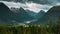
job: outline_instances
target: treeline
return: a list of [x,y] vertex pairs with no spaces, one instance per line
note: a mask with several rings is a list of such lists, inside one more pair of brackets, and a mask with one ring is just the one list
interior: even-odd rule
[[54,22],[50,21],[49,24],[44,24],[36,25],[38,24],[30,25],[26,25],[14,27],[4,26],[0,26],[0,34],[60,34],[60,18],[59,16],[57,23],[52,23]]

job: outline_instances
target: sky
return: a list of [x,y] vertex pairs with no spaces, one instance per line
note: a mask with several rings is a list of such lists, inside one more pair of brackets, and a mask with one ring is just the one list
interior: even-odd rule
[[25,9],[26,11],[28,9],[29,10],[37,13],[41,11],[39,10],[44,10],[46,12],[51,8],[54,6],[56,6],[60,5],[60,3],[59,2],[55,4],[51,5],[52,4],[42,4],[31,2],[24,2],[26,3],[16,2],[18,3],[11,1],[13,2],[4,1],[0,1],[1,2],[2,2],[8,6],[9,8],[13,7],[16,8],[20,8],[21,7]]

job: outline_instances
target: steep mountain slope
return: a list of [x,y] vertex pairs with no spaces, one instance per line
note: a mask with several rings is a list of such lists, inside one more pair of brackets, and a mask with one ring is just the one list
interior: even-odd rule
[[16,13],[16,18],[17,20],[23,22],[21,21],[26,21],[27,20],[28,21],[33,19],[33,17],[32,16],[28,14],[29,13],[25,11],[27,10],[25,10],[21,7],[19,8],[11,8],[12,11]]
[[41,23],[49,23],[50,21],[55,22],[57,22],[58,17],[60,16],[60,6],[55,6],[51,8],[42,18],[38,19],[38,21],[36,22]]
[[[4,3],[0,3],[0,21],[5,22],[3,23],[4,25],[6,21],[6,25],[8,21],[8,23],[11,22],[11,19],[12,21],[14,17],[13,16],[14,13],[11,11],[10,10]],[[1,22],[1,24],[2,24],[2,23]]]
[[45,13],[45,11],[41,10],[36,16],[36,18],[41,18]]
[[34,18],[36,18],[36,14],[38,14],[34,12],[29,10],[26,10],[27,13]]
[[10,11],[10,10],[5,4],[1,3],[0,4],[0,19],[4,20],[5,21],[10,19],[11,21],[10,17],[12,17],[12,13],[14,12]]
[[0,3],[0,24],[9,25],[15,25],[20,22],[28,21],[33,19],[34,18],[30,18],[32,17],[28,15],[26,11],[22,8],[21,8],[17,11],[15,12],[10,10],[4,3]]
[[20,20],[25,21],[27,20],[28,21],[33,19],[34,18],[29,15],[28,14],[21,6],[18,12],[19,16],[20,15],[19,19],[20,17]]

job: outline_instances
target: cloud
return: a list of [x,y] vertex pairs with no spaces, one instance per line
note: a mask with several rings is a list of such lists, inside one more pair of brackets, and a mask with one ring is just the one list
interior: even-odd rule
[[12,7],[16,8],[20,8],[21,7],[25,9],[26,11],[27,9],[33,11],[37,13],[41,10],[44,10],[46,13],[48,9],[49,10],[52,6],[48,5],[39,4],[31,2],[31,3],[28,2],[24,3],[16,2],[18,3],[14,2],[13,2],[1,1],[2,2],[6,4],[10,9]]
[[47,4],[51,5],[57,2],[59,0],[27,0],[30,2],[31,1],[35,3],[43,4]]
[[1,2],[2,2],[8,6],[10,8],[11,7],[20,8],[21,6],[25,6],[25,4],[17,2],[18,3],[14,2],[10,2],[4,1],[0,1]]
[[54,5],[59,2],[60,2],[60,0],[0,0],[1,1],[7,1],[18,2],[22,2],[23,3],[28,2],[32,2],[40,4],[43,4]]
[[35,3],[31,2],[33,3],[26,3],[26,4],[28,8],[25,8],[31,10],[32,10],[36,12],[39,12],[41,10],[45,10],[45,12],[48,12],[46,11],[52,7],[53,6],[45,5]]
[[[41,10],[44,10],[46,13],[51,7],[60,5],[60,0],[22,0],[24,1],[27,3],[20,3],[19,1],[22,1],[20,0],[17,2],[13,2],[14,1],[16,0],[14,0],[11,2],[4,1],[0,1],[1,2],[5,3],[9,8],[11,7],[18,8],[23,7],[26,11],[27,9],[33,11],[37,13]],[[27,1],[28,2],[26,2],[26,1]]]

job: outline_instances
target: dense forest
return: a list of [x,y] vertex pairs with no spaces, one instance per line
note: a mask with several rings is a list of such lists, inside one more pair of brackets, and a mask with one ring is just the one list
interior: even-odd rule
[[4,26],[1,25],[0,28],[0,34],[60,34],[60,18],[59,16],[57,23],[52,23],[54,22],[50,21],[49,24],[42,24],[38,25],[36,24],[30,25],[18,26],[16,27]]

